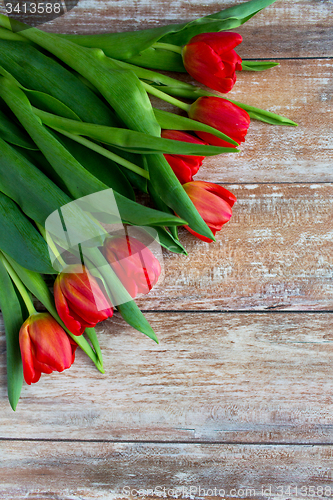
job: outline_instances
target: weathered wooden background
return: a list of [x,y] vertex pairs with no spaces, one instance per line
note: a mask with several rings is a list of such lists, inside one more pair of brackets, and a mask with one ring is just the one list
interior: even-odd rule
[[[233,498],[270,498],[279,499],[324,498],[333,497],[333,388],[331,367],[333,358],[333,227],[332,108],[333,4],[331,0],[278,0],[238,30],[245,37],[239,52],[243,58],[279,60],[280,66],[264,73],[241,73],[231,94],[233,98],[286,115],[299,123],[299,128],[275,127],[253,121],[241,153],[206,161],[197,177],[225,185],[239,197],[231,220],[218,235],[216,244],[208,245],[183,232],[181,236],[190,256],[165,255],[165,280],[148,297],[139,301],[161,342],[158,346],[126,325],[117,315],[98,328],[107,372],[102,376],[80,352],[74,366],[66,372],[43,377],[35,386],[25,386],[16,414],[11,411],[6,398],[5,341],[1,326],[0,391],[0,444],[1,450],[0,497],[11,499],[102,499],[150,497]],[[71,12],[43,27],[53,32],[88,33],[136,29],[192,19],[231,5],[231,1],[129,0],[82,0]]]

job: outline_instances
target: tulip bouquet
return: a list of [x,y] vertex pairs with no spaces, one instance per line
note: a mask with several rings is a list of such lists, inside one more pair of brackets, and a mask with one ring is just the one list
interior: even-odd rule
[[[209,182],[192,180],[207,156],[239,152],[238,147],[245,139],[252,118],[276,125],[297,125],[288,118],[223,97],[210,90],[227,93],[232,89],[239,71],[260,71],[276,66],[273,62],[243,61],[234,50],[243,40],[239,34],[230,32],[275,0],[251,0],[215,14],[186,23],[133,32],[83,36],[46,33],[0,14],[0,303],[5,323],[7,351],[8,396],[12,409],[16,408],[24,378],[28,384],[38,382],[42,373],[61,372],[73,364],[77,345],[88,355],[100,371],[104,373],[102,355],[95,330],[96,324],[112,316],[115,307],[127,323],[157,342],[156,335],[134,301],[136,295],[148,293],[161,276],[161,263],[155,243],[175,253],[187,253],[178,238],[177,226],[183,226],[195,236],[206,242],[214,241],[214,236],[231,217],[235,196],[223,187]],[[171,113],[152,107],[149,94],[182,109],[187,115]],[[207,89],[173,78],[155,70],[187,72]],[[148,194],[154,208],[136,202],[137,191]],[[37,312],[32,296],[42,303],[47,312]]]

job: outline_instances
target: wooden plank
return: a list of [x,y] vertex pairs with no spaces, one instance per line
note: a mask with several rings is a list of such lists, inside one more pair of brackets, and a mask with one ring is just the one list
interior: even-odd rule
[[[332,25],[331,20],[333,12],[331,2],[327,1],[307,0],[279,0],[236,30],[243,35],[244,41],[241,53],[243,58],[298,57],[328,57],[333,55],[332,32]],[[136,30],[192,20],[218,11],[241,2],[236,0],[208,0],[204,2],[197,0],[185,3],[177,1],[171,2],[164,0],[157,2],[150,0],[143,0],[135,2],[128,0],[117,1],[113,0],[107,2],[103,0],[81,0],[75,8],[64,16],[43,26],[44,31],[75,33],[97,33]]]
[[332,247],[333,183],[316,184],[230,184],[225,186],[238,197],[234,206],[232,219],[216,234],[217,242],[209,244],[201,241],[180,227],[180,240],[188,252],[188,256],[163,251],[162,273],[158,282],[150,293],[135,299],[140,308],[146,311],[268,311],[272,310],[301,311],[333,311],[333,293],[332,284],[333,262]]
[[136,441],[250,443],[318,443],[333,444],[333,418],[331,409],[333,394],[333,386],[330,373],[333,351],[333,314],[212,314],[151,313],[147,315],[161,343],[157,345],[125,324],[118,315],[98,327],[98,335],[104,355],[106,374],[102,376],[80,351],[74,365],[62,374],[43,375],[37,385],[24,386],[21,400],[15,413],[10,408],[6,397],[5,350],[3,328],[1,337],[0,398],[0,438],[12,439],[123,440]]
[[333,266],[332,244],[333,184],[235,185],[226,186],[239,198],[233,209],[233,216],[217,235],[217,242],[210,244],[202,242],[182,229],[180,239],[188,251],[188,256],[165,253],[164,260],[165,276],[147,296],[137,301],[140,307],[146,310],[261,310],[274,309],[297,310],[333,310],[332,270]]
[[[333,156],[333,108],[331,99],[332,87],[333,62],[329,60],[319,59],[317,60],[288,60],[280,61],[280,66],[264,72],[246,72],[238,73],[238,80],[228,96],[232,99],[285,116],[298,123],[299,127],[274,126],[252,119],[245,143],[240,146],[241,153],[227,154],[206,158],[195,179],[219,183],[284,182],[332,182],[333,178],[332,160]],[[170,104],[154,98],[153,106],[180,114],[185,114]],[[182,80],[195,83],[192,79],[183,76]]]
[[112,500],[120,498],[219,498],[224,499],[239,498],[258,499],[265,498],[286,500],[307,498],[326,499],[331,497],[333,492],[332,471],[332,447],[249,446],[180,444],[90,443],[57,443],[2,442],[1,446],[2,452],[0,498],[5,499],[26,499],[40,500],[53,499],[72,500],[76,498],[82,500],[95,499]]

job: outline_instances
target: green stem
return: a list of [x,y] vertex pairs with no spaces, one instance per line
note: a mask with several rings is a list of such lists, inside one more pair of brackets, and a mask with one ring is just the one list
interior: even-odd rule
[[3,264],[11,278],[18,290],[28,310],[30,316],[37,313],[35,308],[31,299],[28,291],[21,280],[8,261],[0,251],[0,258]]
[[182,47],[171,44],[159,42],[155,42],[152,46],[153,48],[158,49],[162,49],[167,50],[181,54],[182,54]]
[[103,368],[103,359],[102,354],[98,340],[96,333],[95,328],[86,328],[85,331],[96,353],[98,359],[100,363],[102,370]]
[[149,82],[153,82],[157,84],[162,84],[168,86],[175,86],[178,88],[191,89],[195,88],[194,85],[184,82],[158,72],[143,68],[127,62],[114,59],[109,58],[120,67],[130,70],[136,74],[140,80],[143,80]]
[[[249,113],[250,118],[256,119],[267,123],[276,125],[297,126],[297,124],[291,120],[283,116],[252,106],[234,100],[223,96],[221,98],[230,102],[236,105],[245,110]],[[199,88],[189,89],[165,86],[163,86],[164,91],[173,96],[194,100],[200,97],[211,96],[216,97],[220,97],[213,93]],[[162,113],[159,109],[154,111],[160,114]],[[235,142],[230,142],[235,144]]]
[[1,27],[0,30],[0,39],[15,41],[19,41],[29,43],[29,41],[25,38],[18,34]]
[[183,103],[183,102],[163,92],[148,84],[144,82],[141,82],[147,92],[165,101],[182,109],[187,112],[188,112],[191,106],[190,104]]
[[45,229],[42,225],[37,222],[36,223],[36,224],[40,232],[44,239],[45,240],[52,251],[54,255],[62,267],[64,268],[66,267],[66,263],[65,262],[62,258],[55,244],[50,235]]
[[61,129],[57,129],[56,127],[52,127],[53,129],[71,139],[100,154],[103,156],[112,160],[128,169],[149,180],[149,173],[142,168],[119,156],[91,141],[85,138],[68,132]]

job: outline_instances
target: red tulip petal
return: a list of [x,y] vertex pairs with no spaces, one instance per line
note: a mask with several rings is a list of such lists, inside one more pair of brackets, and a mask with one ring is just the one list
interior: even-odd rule
[[76,318],[72,311],[70,311],[67,301],[61,290],[59,280],[60,274],[56,280],[54,286],[54,295],[56,308],[59,315],[61,319],[64,323],[66,327],[73,335],[79,336],[83,333],[85,328],[81,326],[81,322],[77,316]]
[[241,69],[242,58],[233,50],[230,51],[225,53],[224,52],[223,59],[225,64],[227,63],[233,66],[234,70],[238,70],[238,66],[240,66]]
[[94,278],[86,272],[76,274],[68,273],[64,273],[60,281],[61,290],[65,298],[69,304],[69,308],[75,316],[87,324],[91,325],[95,325],[99,322],[113,315],[113,310]]
[[170,155],[166,154],[165,157],[172,169],[181,184],[184,184],[188,182],[192,181],[193,177],[199,169],[200,165],[196,168],[192,168],[186,161],[184,161],[182,157],[174,155]]
[[[205,157],[204,156],[182,155],[165,154],[164,156],[170,165],[181,184],[184,184],[191,181],[193,177],[198,171]],[[169,139],[182,141],[197,144],[204,145],[207,143],[192,135],[182,131],[172,130],[162,130],[161,137]]]
[[194,181],[190,184],[193,186],[198,187],[210,192],[223,199],[232,207],[237,200],[237,199],[234,194],[229,191],[223,187],[214,183],[203,181]]
[[[224,72],[224,64],[219,55],[210,47],[203,43],[197,43],[199,44],[186,46],[183,53],[183,59],[185,68],[191,76],[201,83],[202,83],[210,88],[220,91],[221,87],[223,87],[223,79],[227,76]],[[219,73],[220,77],[215,77],[216,73]]]
[[[219,231],[225,223],[229,221],[232,215],[232,205],[236,202],[236,197],[230,192],[221,186],[211,183],[203,181],[193,181],[183,186],[186,192],[194,204],[200,214],[214,235]],[[187,226],[184,227],[194,235],[204,241],[211,242],[212,240],[197,233]]]
[[120,263],[121,262],[114,262],[110,265],[114,271],[124,287],[132,298],[135,298],[138,292],[137,286],[135,280],[132,276],[133,275],[129,275],[128,270],[123,268]]
[[212,226],[220,228],[224,224],[229,221],[232,215],[232,211],[228,203],[223,200],[212,195],[210,196],[206,196],[204,200],[201,200],[200,204],[197,208],[200,214],[206,222],[208,226]]
[[185,68],[192,77],[211,88],[221,92],[226,93],[230,91],[236,81],[235,70],[241,68],[241,57],[232,49],[242,41],[242,37],[238,34],[229,32],[223,32],[221,33],[208,33],[195,36],[191,40],[183,49],[183,61]]
[[[205,242],[211,243],[214,241],[204,236],[199,234],[194,231],[188,226],[182,226],[186,229],[193,235],[199,239]],[[214,232],[213,234],[215,234]]]
[[59,372],[63,371],[63,369],[57,370],[55,370],[55,368],[50,366],[45,363],[42,363],[37,360],[39,359],[35,359],[34,361],[35,369],[39,370],[41,373],[50,374],[54,371],[59,371]]
[[135,298],[138,293],[148,293],[157,280],[161,271],[160,265],[158,261],[149,249],[145,245],[135,238],[127,236],[125,237],[113,237],[106,241],[104,247],[106,258],[131,297]]
[[186,132],[181,131],[177,130],[162,130],[161,135],[162,138],[192,143],[204,145],[205,143],[196,137]]
[[[244,142],[250,123],[250,118],[247,112],[239,107],[223,98],[210,96],[212,97],[200,97],[191,107],[189,113],[190,118],[191,118],[214,127],[227,135],[239,143]],[[211,134],[203,132],[197,131],[196,134],[210,144],[220,146],[235,147],[223,140],[218,138]]]
[[201,42],[203,42],[210,46],[217,54],[221,55],[233,49],[237,46],[242,42],[242,36],[238,33],[223,31],[225,32],[215,32],[205,33],[199,34],[195,36],[190,40],[189,44],[195,44]]
[[36,382],[40,379],[41,372],[35,369],[34,364],[34,348],[31,342],[29,331],[29,318],[22,326],[19,333],[19,341],[22,360],[23,368],[23,373],[25,381],[29,385]]
[[38,363],[37,368],[40,367],[42,372],[42,366],[46,365],[45,370],[49,367],[54,370],[61,371],[71,366],[72,352],[68,337],[64,330],[61,327],[48,313],[40,313],[38,319],[36,321],[32,321],[29,330],[31,340],[35,347],[35,358]]

